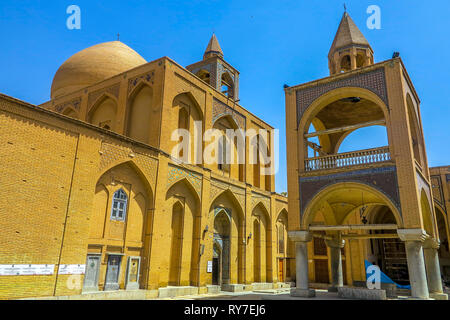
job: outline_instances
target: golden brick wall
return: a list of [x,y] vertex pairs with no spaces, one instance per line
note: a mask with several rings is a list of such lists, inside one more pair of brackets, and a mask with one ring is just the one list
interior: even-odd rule
[[[55,264],[54,275],[18,276],[0,276],[0,298],[7,299],[44,296],[81,294],[84,276],[58,275],[58,265],[63,264],[85,264],[88,252],[102,254],[99,282],[100,291],[104,285],[108,252],[123,254],[119,283],[121,289],[125,288],[126,280],[127,256],[141,256],[140,288],[155,289],[168,285],[170,263],[168,253],[171,249],[170,227],[173,199],[181,197],[191,204],[185,213],[182,262],[180,285],[192,285],[204,288],[211,283],[211,274],[206,272],[206,263],[212,259],[212,237],[215,206],[222,206],[233,209],[233,220],[231,248],[230,282],[251,284],[253,280],[253,240],[244,242],[253,228],[251,224],[252,211],[257,204],[268,212],[265,224],[265,240],[261,245],[266,257],[260,264],[265,271],[264,280],[277,283],[276,237],[268,234],[275,230],[276,219],[282,210],[287,210],[287,202],[285,198],[196,166],[176,164],[163,152],[87,124],[27,104],[6,96],[0,96],[1,167],[0,182],[2,186],[1,207],[1,235],[0,264]],[[116,186],[139,185],[130,195],[134,200],[143,194],[142,188],[149,190],[144,201],[132,202],[129,214],[131,218],[121,229],[122,238],[107,232],[111,198],[114,190],[109,185],[116,178]],[[109,190],[101,197],[102,186]],[[200,247],[204,245],[204,254],[200,256]],[[204,234],[207,224],[210,230]],[[146,217],[136,219],[140,214]]]

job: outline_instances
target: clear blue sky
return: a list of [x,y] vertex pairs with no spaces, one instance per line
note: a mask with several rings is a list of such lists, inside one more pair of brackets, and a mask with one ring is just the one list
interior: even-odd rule
[[[450,0],[423,1],[419,0],[325,0],[320,1],[300,0],[246,1],[239,0],[177,1],[160,0],[98,1],[73,0],[69,1],[11,1],[2,0],[0,4],[0,36],[1,40],[0,61],[0,92],[36,104],[49,100],[52,78],[60,65],[73,54],[89,46],[102,42],[116,40],[116,33],[121,32],[120,40],[139,52],[148,62],[166,55],[185,66],[201,59],[212,32],[216,33],[227,60],[241,72],[240,85],[241,104],[273,126],[280,129],[280,168],[275,185],[278,192],[286,191],[284,84],[294,85],[328,76],[327,55],[342,15],[344,1],[351,16],[373,47],[376,61],[390,59],[394,51],[399,51],[422,102],[421,107],[429,165],[450,165],[450,80]],[[381,9],[381,30],[369,30],[366,26],[367,15],[366,10],[369,5],[378,5]],[[81,30],[68,30],[66,8],[74,3],[81,8]],[[369,143],[377,144],[378,134],[362,133],[351,139],[352,146],[364,148]]]

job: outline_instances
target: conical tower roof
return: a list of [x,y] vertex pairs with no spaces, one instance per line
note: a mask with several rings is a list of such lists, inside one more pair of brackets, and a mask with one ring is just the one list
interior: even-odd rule
[[212,56],[216,55],[222,57],[223,57],[223,53],[215,34],[213,34],[209,42],[204,54],[204,59],[206,59]]
[[329,53],[330,54],[341,48],[350,46],[355,45],[359,45],[366,46],[371,48],[369,43],[347,12],[345,12],[342,18],[338,29]]

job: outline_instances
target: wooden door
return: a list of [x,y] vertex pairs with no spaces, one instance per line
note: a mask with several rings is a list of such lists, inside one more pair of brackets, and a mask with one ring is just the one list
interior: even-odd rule
[[284,264],[285,260],[283,259],[279,259],[278,268],[278,277],[280,282],[285,282],[284,273]]

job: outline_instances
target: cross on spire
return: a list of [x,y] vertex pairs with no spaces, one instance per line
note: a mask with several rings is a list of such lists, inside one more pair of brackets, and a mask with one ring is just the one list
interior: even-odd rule
[[120,41],[120,33],[118,33],[117,36],[117,41]]
[[347,8],[345,3],[343,4],[344,8],[344,12],[347,12]]

